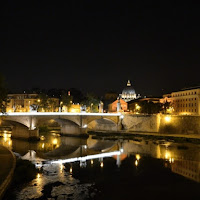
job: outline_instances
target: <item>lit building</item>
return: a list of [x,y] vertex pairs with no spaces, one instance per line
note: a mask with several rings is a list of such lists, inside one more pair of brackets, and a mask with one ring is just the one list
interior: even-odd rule
[[[123,111],[127,111],[128,107],[128,103],[126,102],[122,99],[118,99],[112,103],[108,105],[108,112],[112,112]],[[117,107],[121,106],[120,107],[120,108]]]
[[81,112],[81,108],[80,104],[72,104],[70,108],[69,107],[69,112],[74,113],[80,113]]
[[8,95],[8,100],[6,108],[6,112],[29,112],[30,110],[30,105],[38,103],[37,102],[37,100],[38,94],[8,94],[7,97]]
[[163,95],[163,99],[161,99],[161,103],[167,102],[171,102],[172,112],[172,114],[189,115],[200,115],[200,87],[195,87],[193,88],[187,88],[180,91],[170,93],[172,94],[170,95]]
[[137,96],[135,91],[133,87],[131,85],[130,80],[128,80],[127,85],[124,89],[123,88],[122,94],[119,95],[120,98],[126,102],[128,102],[134,99],[140,98],[139,97],[139,95]]
[[[41,101],[39,98],[38,94],[28,94],[24,93],[22,94],[8,94],[8,100],[6,108],[6,112],[30,112],[31,110],[31,105],[40,105]],[[59,103],[59,99],[57,98],[48,98],[47,103],[48,101],[48,111],[49,111],[53,112],[58,111]]]

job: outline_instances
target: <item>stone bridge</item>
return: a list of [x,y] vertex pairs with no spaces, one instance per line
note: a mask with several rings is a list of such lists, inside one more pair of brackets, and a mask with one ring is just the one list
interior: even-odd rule
[[88,130],[101,131],[118,131],[121,126],[121,114],[119,113],[73,113],[51,112],[53,113],[48,112],[20,113],[15,112],[15,113],[0,114],[0,126],[9,125],[12,127],[12,136],[20,138],[30,138],[39,136],[39,127],[46,125],[48,126],[53,124],[61,127],[61,134],[75,134],[77,135],[86,134]]

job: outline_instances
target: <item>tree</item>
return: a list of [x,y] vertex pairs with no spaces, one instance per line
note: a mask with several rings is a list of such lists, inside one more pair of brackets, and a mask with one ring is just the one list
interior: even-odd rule
[[43,94],[39,94],[38,98],[39,96],[38,103],[39,107],[38,110],[41,111],[46,111],[44,112],[48,111],[49,104],[48,101],[48,96],[46,94],[42,93]]
[[[137,105],[138,105],[140,109],[138,111],[139,113],[148,114],[155,114],[161,112],[162,108],[162,105],[159,103],[155,103],[151,101],[140,101],[142,102],[138,102]],[[137,107],[136,105],[135,107]]]
[[82,105],[86,105],[87,106],[89,111],[92,112],[98,112],[98,107],[100,102],[99,98],[94,95],[95,94],[90,93],[89,92],[86,96],[85,100],[81,102]]
[[166,115],[168,109],[170,108],[171,103],[167,101],[164,103],[163,104],[162,109],[163,107],[163,111]]
[[50,98],[49,100],[48,98],[48,103],[50,113],[51,112],[55,112],[56,111],[57,103],[55,99]]
[[67,91],[70,91],[71,96],[73,96],[73,102],[75,103],[79,103],[83,101],[84,100],[84,96],[82,92],[79,90],[75,88],[71,88]]
[[4,79],[2,75],[0,73],[0,111],[1,113],[6,112],[7,97],[7,89],[5,87]]
[[70,108],[73,101],[73,96],[69,95],[65,92],[63,92],[61,96],[61,99],[62,105],[68,107],[68,110]]

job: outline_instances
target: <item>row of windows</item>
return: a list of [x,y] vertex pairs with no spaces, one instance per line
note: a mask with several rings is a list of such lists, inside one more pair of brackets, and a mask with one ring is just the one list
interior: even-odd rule
[[184,96],[189,95],[197,94],[196,90],[195,92],[189,92],[178,94],[180,93],[176,94],[173,94],[172,97]]
[[197,110],[195,109],[187,109],[189,110],[185,109],[176,109],[173,111],[178,112],[195,112],[196,114]]
[[188,107],[186,106],[190,107],[191,105],[191,107],[195,106],[195,108],[197,104],[196,103],[192,104],[194,103],[191,103],[187,104],[177,104],[177,107]]
[[192,101],[197,99],[195,98],[188,98],[190,99],[186,99],[174,100],[174,102],[178,102],[187,101]]

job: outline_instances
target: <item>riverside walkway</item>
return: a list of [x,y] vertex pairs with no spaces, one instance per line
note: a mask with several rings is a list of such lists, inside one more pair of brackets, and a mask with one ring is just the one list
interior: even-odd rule
[[10,151],[5,147],[0,145],[0,200],[2,199],[5,192],[11,181],[14,171],[16,163],[16,161],[15,157],[11,151]]

